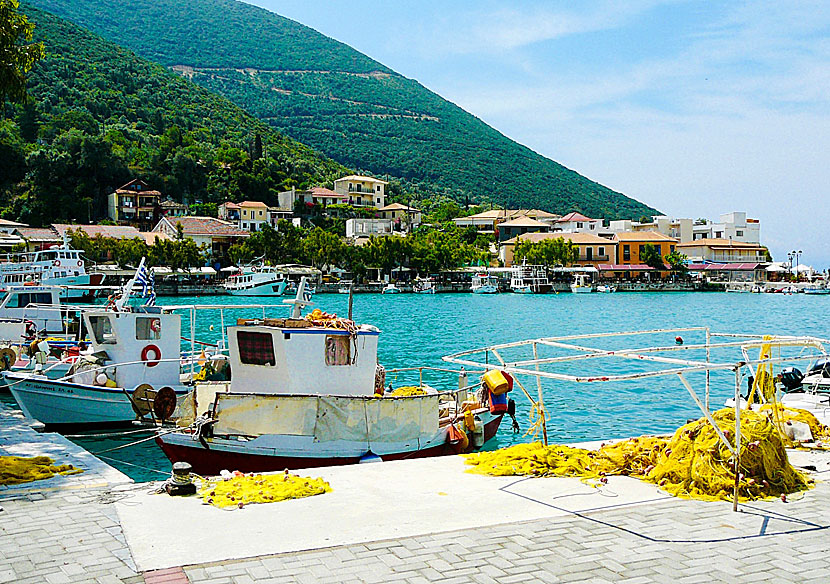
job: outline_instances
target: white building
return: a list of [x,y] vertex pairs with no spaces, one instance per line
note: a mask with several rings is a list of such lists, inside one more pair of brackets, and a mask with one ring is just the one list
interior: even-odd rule
[[347,203],[356,206],[365,206],[381,208],[385,206],[385,190],[387,182],[373,177],[354,175],[350,175],[334,181],[334,191],[348,199]]
[[390,219],[351,218],[346,221],[346,237],[353,238],[375,236],[384,236],[392,234],[395,221]]
[[628,220],[615,220],[610,222],[608,229],[613,232],[633,231],[655,231],[676,239],[683,243],[703,239],[723,239],[755,244],[760,244],[760,221],[756,219],[747,219],[745,212],[732,212],[720,215],[719,223],[709,222],[699,224],[690,218],[675,218],[657,215],[651,217],[652,221],[648,223]]
[[603,220],[590,218],[578,212],[572,212],[556,220],[552,224],[552,231],[554,232],[599,234],[603,229]]

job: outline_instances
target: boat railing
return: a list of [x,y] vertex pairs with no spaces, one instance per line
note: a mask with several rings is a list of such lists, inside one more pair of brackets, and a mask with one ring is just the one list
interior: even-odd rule
[[[151,366],[146,360],[140,360],[105,364],[101,364],[91,368],[87,368],[82,371],[75,371],[57,379],[56,381],[69,382],[75,382],[76,377],[83,375],[86,376],[91,374],[95,375],[109,372],[114,373],[120,368],[141,366],[145,368],[153,367],[159,363],[167,363],[174,362],[179,364],[182,370],[181,373],[185,373],[184,368],[200,361],[200,357],[191,355],[171,358],[164,358],[153,361]],[[43,369],[44,373],[58,366],[65,362],[57,362]],[[218,354],[227,355],[227,350],[222,350],[214,354]]]

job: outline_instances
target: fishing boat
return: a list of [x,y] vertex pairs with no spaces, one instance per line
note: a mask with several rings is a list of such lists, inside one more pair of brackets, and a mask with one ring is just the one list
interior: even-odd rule
[[353,282],[348,280],[344,280],[339,283],[337,290],[338,294],[349,294],[350,290],[353,285]]
[[84,261],[81,257],[81,251],[71,248],[67,240],[62,245],[39,251],[10,254],[0,256],[0,287],[28,284],[51,286],[61,286],[61,299],[72,301],[88,299],[94,296],[94,287],[101,285],[104,279],[104,273],[87,273]]
[[524,294],[543,293],[548,293],[552,288],[547,276],[544,266],[528,265],[524,261],[522,265],[514,267],[511,273],[510,289],[514,293]]
[[[504,392],[489,401],[480,387],[464,387],[442,392],[421,383],[400,394],[385,392],[385,374],[378,364],[379,329],[315,311],[302,319],[301,309],[312,304],[302,300],[298,292],[291,317],[280,321],[244,323],[228,328],[229,362],[233,374],[230,381],[219,383],[197,383],[192,394],[183,403],[189,405],[189,414],[180,418],[180,431],[161,431],[155,439],[171,462],[187,461],[198,474],[217,474],[224,469],[252,472],[348,464],[371,460],[390,460],[451,454],[482,445],[494,436],[510,403]],[[495,381],[494,389],[505,386]]]
[[401,291],[395,284],[390,282],[382,289],[381,293],[384,294],[397,294],[401,293]]
[[594,291],[593,286],[589,280],[587,274],[576,273],[578,274],[574,274],[574,281],[570,284],[570,288],[572,293],[590,293]]
[[224,289],[230,294],[235,296],[258,297],[271,297],[282,296],[290,283],[285,272],[273,266],[259,264],[242,268],[238,273],[231,275],[223,285]]
[[802,293],[813,295],[823,295],[830,294],[830,288],[820,285],[813,285],[802,288]]
[[498,279],[496,276],[485,273],[480,273],[473,276],[471,290],[475,294],[494,294],[499,292],[498,285]]
[[597,292],[602,293],[613,293],[617,291],[617,289],[615,286],[608,284],[601,284],[597,286]]
[[430,279],[417,279],[413,285],[413,292],[417,294],[436,294],[436,286],[434,281]]

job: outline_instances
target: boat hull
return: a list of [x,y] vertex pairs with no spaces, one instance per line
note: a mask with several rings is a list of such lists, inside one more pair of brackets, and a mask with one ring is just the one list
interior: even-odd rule
[[572,285],[571,288],[571,292],[574,293],[578,294],[583,293],[592,293],[594,289],[590,286],[580,286]]
[[286,282],[275,280],[247,288],[224,287],[229,294],[235,296],[256,297],[275,297],[282,296],[286,288]]
[[[269,452],[252,452],[246,443],[231,439],[221,439],[211,438],[195,441],[191,435],[184,433],[158,435],[156,442],[171,462],[186,462],[191,464],[195,473],[205,475],[217,475],[223,469],[245,472],[263,472],[355,464],[360,463],[363,456],[371,453],[365,452],[360,455],[339,455],[330,451],[315,453],[310,448],[308,452],[287,454],[276,449]],[[456,454],[460,453],[458,445],[445,440],[443,442],[423,448],[396,451],[380,454],[379,458],[383,461],[399,460]],[[484,425],[484,434],[485,444],[495,436],[501,422],[502,414],[492,416]]]
[[472,290],[474,294],[494,294],[498,293],[498,287],[490,285],[484,285],[486,286],[481,286]]

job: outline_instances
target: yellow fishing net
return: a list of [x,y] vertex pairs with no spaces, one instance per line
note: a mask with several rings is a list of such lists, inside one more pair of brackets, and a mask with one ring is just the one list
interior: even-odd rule
[[[653,483],[674,496],[706,500],[731,499],[735,480],[732,454],[706,419],[703,418],[680,427],[671,438],[646,436],[606,445],[596,451],[560,445],[523,444],[496,451],[467,455],[467,463],[474,466],[469,472],[494,475],[567,476],[604,482],[609,475],[628,475]],[[741,501],[776,497],[810,488],[812,481],[789,464],[781,436],[766,414],[742,410],[739,495]],[[733,409],[722,409],[712,415],[729,442],[734,441],[735,418]],[[812,416],[807,412],[799,412],[800,416]]]
[[220,508],[237,507],[241,508],[248,504],[257,503],[269,503],[318,495],[331,491],[330,485],[321,478],[311,478],[292,475],[287,472],[283,474],[265,475],[260,474],[238,475],[226,480],[222,479],[206,481],[199,492],[199,496],[207,503]]
[[426,395],[427,392],[419,387],[415,386],[402,386],[386,394],[385,393],[385,397],[408,397],[415,396]]
[[54,465],[53,460],[47,456],[28,457],[0,456],[0,485],[8,485],[25,483],[50,478],[56,474],[67,475],[82,473],[83,469],[76,468],[71,465]]

